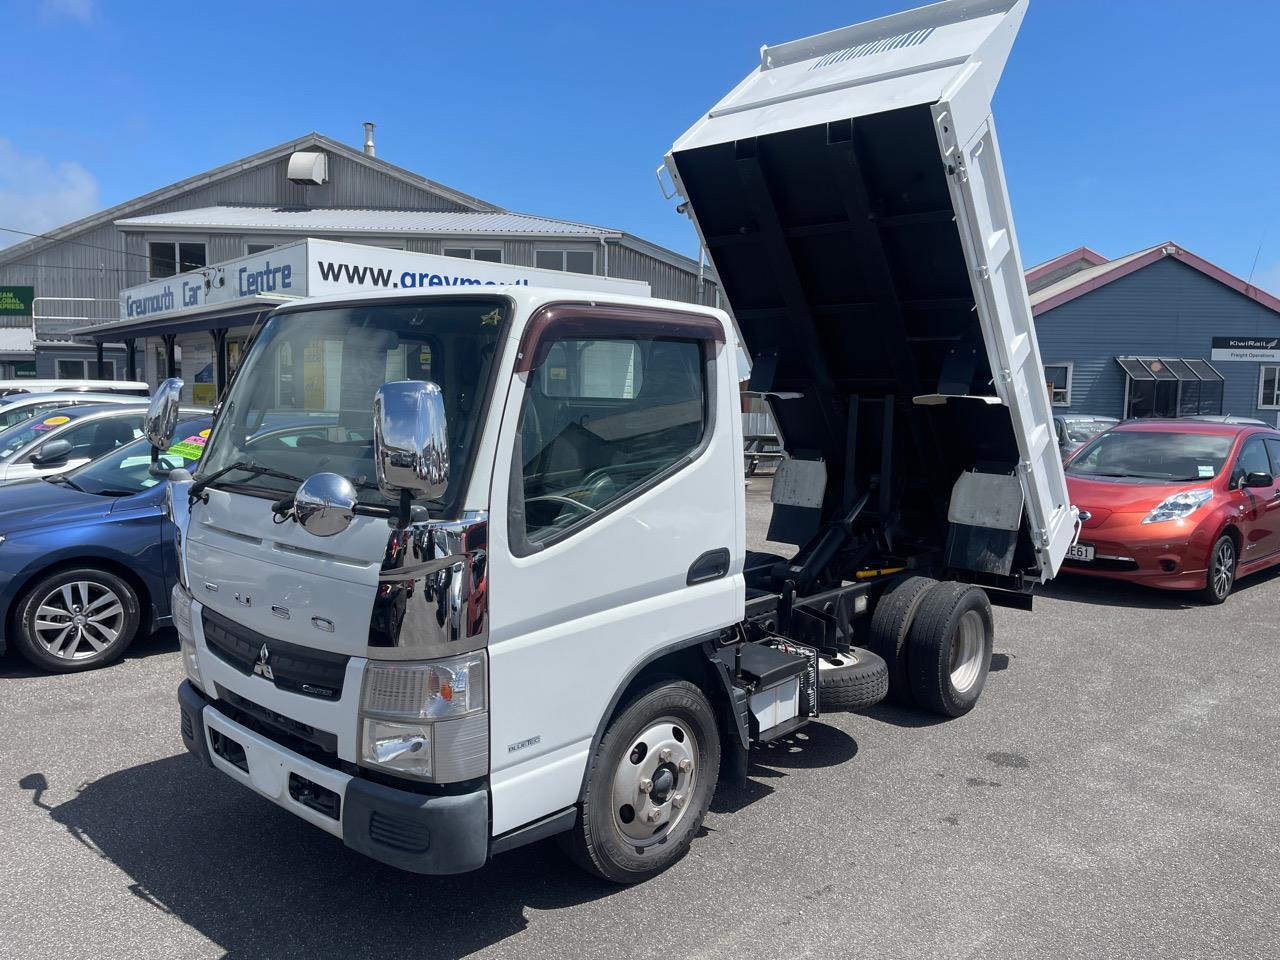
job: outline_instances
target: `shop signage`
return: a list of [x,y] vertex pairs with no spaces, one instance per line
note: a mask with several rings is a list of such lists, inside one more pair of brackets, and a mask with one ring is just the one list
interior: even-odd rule
[[34,286],[0,286],[0,315],[8,315],[31,316],[34,297]]
[[306,243],[298,243],[131,288],[121,292],[121,318],[128,320],[165,316],[183,310],[233,302],[265,294],[287,296],[306,296]]
[[1280,361],[1280,337],[1213,337],[1211,359],[1215,361]]

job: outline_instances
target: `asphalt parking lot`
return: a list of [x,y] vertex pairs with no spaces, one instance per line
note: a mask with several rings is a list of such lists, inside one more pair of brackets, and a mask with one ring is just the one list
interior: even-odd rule
[[[942,723],[892,708],[826,717],[789,742],[756,751],[747,788],[722,787],[693,853],[668,874],[639,888],[617,889],[582,876],[547,842],[504,855],[476,874],[426,879],[379,866],[204,767],[182,750],[173,693],[182,674],[173,634],[157,636],[105,671],[61,677],[36,674],[10,654],[0,668],[0,957],[735,957],[1001,958],[1064,957],[1274,958],[1280,954],[1280,762],[1277,758],[1280,577],[1246,580],[1223,608],[1202,608],[1175,596],[1075,580],[1051,584],[1030,614],[998,608],[994,670],[979,708],[961,720]],[[767,501],[768,481],[754,481],[748,495],[755,506]],[[753,542],[764,536],[758,508],[753,513]]]

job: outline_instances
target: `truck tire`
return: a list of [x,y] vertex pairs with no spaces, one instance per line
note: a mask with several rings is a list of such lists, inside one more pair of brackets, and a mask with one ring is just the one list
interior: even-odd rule
[[880,597],[872,616],[868,647],[886,662],[888,669],[888,698],[895,703],[910,703],[912,699],[907,670],[907,640],[911,625],[926,594],[939,584],[937,580],[922,576],[911,576],[893,585]]
[[133,641],[141,621],[139,600],[133,588],[117,575],[101,569],[87,567],[59,571],[40,577],[27,589],[20,602],[15,619],[15,645],[23,657],[39,669],[61,673],[80,671],[104,666],[118,659]]
[[910,629],[908,640],[908,676],[913,697],[917,706],[948,717],[959,717],[973,708],[982,692],[990,666],[994,632],[990,602],[982,588],[946,581],[929,590],[921,603]]
[[718,780],[721,746],[715,712],[702,690],[685,680],[665,679],[654,683],[633,695],[611,720],[591,761],[577,824],[561,841],[572,859],[589,872],[619,885],[642,882],[668,868],[686,853],[707,812]]
[[836,711],[854,711],[866,709],[882,701],[889,689],[889,671],[884,659],[871,651],[855,647],[848,654],[829,659],[820,655],[818,661],[819,708],[821,712]]

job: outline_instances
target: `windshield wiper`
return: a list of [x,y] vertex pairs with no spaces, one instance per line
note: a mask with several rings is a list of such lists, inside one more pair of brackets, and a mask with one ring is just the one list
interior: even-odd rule
[[60,484],[64,484],[79,492],[85,492],[83,488],[73,482],[70,478],[63,474],[57,474],[43,478],[48,482]]
[[267,476],[293,482],[301,483],[303,479],[248,460],[240,460],[220,469],[194,483],[188,492],[188,498],[193,499],[199,497],[208,486],[228,473],[238,470],[246,472],[250,475],[246,479],[258,476]]

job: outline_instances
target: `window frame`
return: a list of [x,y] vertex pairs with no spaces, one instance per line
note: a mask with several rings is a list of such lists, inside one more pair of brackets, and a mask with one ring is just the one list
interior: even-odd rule
[[1250,446],[1256,442],[1262,450],[1264,459],[1271,465],[1271,453],[1265,441],[1265,435],[1260,433],[1251,433],[1244,436],[1240,442],[1231,470],[1228,476],[1228,490],[1242,490],[1243,479],[1248,475],[1243,469],[1243,460]]
[[[157,280],[168,279],[196,269],[202,269],[208,266],[208,239],[180,238],[169,239],[164,237],[157,239],[149,236],[146,240],[147,248],[147,280]],[[173,248],[173,261],[175,269],[174,274],[156,275],[153,271],[154,260],[151,249],[153,245],[166,244]],[[184,244],[199,244],[204,250],[204,265],[184,270],[181,260],[180,246]]]
[[[1067,408],[1071,407],[1071,401],[1073,381],[1073,360],[1064,362],[1047,362],[1042,364],[1042,368],[1045,374],[1045,382],[1048,390],[1051,407]],[[1050,387],[1047,373],[1050,368],[1066,368],[1066,386],[1065,390],[1066,396],[1065,402],[1054,401],[1054,388]]]
[[[572,272],[577,275],[588,276],[597,275],[598,262],[595,247],[571,247],[539,247],[534,249],[534,267],[538,269],[553,270],[566,273]],[[566,266],[568,253],[580,253],[590,255],[592,259],[592,268],[590,272],[569,271]],[[558,254],[560,258],[560,267],[543,267],[538,264],[538,257],[544,254]]]
[[[522,337],[513,376],[525,375],[521,399],[516,413],[507,498],[507,547],[514,558],[525,558],[544,551],[584,531],[703,458],[715,434],[718,397],[716,370],[717,346],[725,343],[724,330],[714,318],[704,315],[640,307],[592,306],[584,304],[553,304],[542,308],[530,319]],[[529,399],[533,373],[543,365],[553,344],[563,339],[676,340],[697,342],[701,352],[703,379],[703,429],[698,445],[674,462],[598,510],[587,515],[544,540],[533,543],[527,539],[522,463],[523,435],[521,427]]]
[[[1258,409],[1280,409],[1280,364],[1259,364]],[[1264,390],[1266,374],[1269,369],[1275,372],[1275,377],[1272,390],[1274,402],[1266,404]]]
[[[103,364],[104,372],[102,377],[98,377],[96,373],[90,374],[88,366],[92,363],[96,367],[96,359],[71,357],[55,357],[55,379],[71,381],[80,380],[116,380],[116,362],[115,358],[104,357]],[[82,374],[72,377],[62,377],[60,371],[62,363],[77,363],[81,365]]]
[[[441,246],[442,255],[463,259],[469,259],[476,262],[505,263],[504,257],[505,251],[501,245],[494,245],[459,243],[446,243]],[[498,260],[479,260],[475,257],[476,251],[494,252],[498,254]],[[467,250],[467,257],[459,257],[455,254],[449,253],[450,250],[457,251]]]

